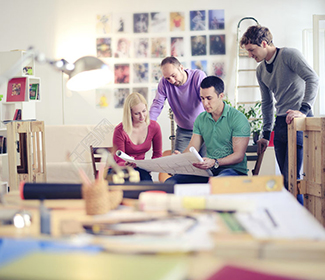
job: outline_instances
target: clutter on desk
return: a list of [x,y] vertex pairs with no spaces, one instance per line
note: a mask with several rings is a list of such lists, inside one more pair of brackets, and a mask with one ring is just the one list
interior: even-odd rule
[[263,192],[281,191],[284,185],[283,182],[283,176],[278,176],[271,175],[267,176],[230,176],[225,177],[221,176],[217,177],[211,177],[209,180],[211,190],[210,194],[235,193]]
[[255,207],[255,202],[249,199],[245,201],[238,199],[221,199],[216,196],[181,196],[172,194],[151,192],[142,192],[139,196],[139,209],[146,211],[160,211],[164,210],[175,211],[180,211],[192,209],[195,210],[213,210],[223,212],[237,212],[235,211],[248,212],[253,211]]
[[85,185],[85,183],[82,187],[82,196],[85,201],[85,207],[87,215],[97,215],[106,213],[110,210],[109,201],[109,193],[107,187],[108,184],[107,181],[102,179],[103,180],[96,180],[95,182],[90,185]]
[[213,239],[210,233],[218,231],[217,214],[212,212],[207,213],[179,212],[170,212],[164,211],[160,212],[124,211],[120,211],[114,210],[104,215],[97,216],[98,220],[93,220],[92,223],[87,222],[82,224],[86,231],[100,239],[101,243],[106,250],[123,253],[130,253],[189,252],[209,250],[213,248]]
[[32,221],[32,215],[29,211],[18,209],[0,209],[0,225],[8,225],[12,224],[17,228],[29,227]]
[[[20,195],[21,199],[29,200],[30,199],[82,199],[82,184],[60,183],[41,183],[23,182],[23,180],[20,184]],[[168,193],[174,193],[174,183],[167,184],[150,182],[141,182],[135,183],[129,182],[122,184],[117,184],[109,182],[107,184],[107,189],[111,194],[115,196],[119,196],[123,193],[123,198],[130,198],[137,199],[140,193],[147,191],[159,190]]]

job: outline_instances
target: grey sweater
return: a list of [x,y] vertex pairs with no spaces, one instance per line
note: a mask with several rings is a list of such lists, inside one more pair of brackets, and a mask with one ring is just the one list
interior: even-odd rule
[[[261,62],[257,68],[256,73],[258,82],[260,86],[262,102],[263,124],[263,134],[267,134],[273,129],[274,115],[274,98],[275,100],[276,116],[286,116],[286,111],[290,109],[294,110],[298,110],[305,114],[308,114],[315,100],[318,88],[319,79],[315,72],[308,64],[304,57],[298,50],[291,48],[281,48],[274,62],[272,74],[266,70],[265,61]],[[270,137],[263,137],[267,139]]]

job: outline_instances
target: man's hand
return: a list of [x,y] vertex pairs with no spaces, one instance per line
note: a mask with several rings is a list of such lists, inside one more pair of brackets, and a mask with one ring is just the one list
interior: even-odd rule
[[176,149],[173,153],[173,155],[176,154],[181,154],[181,152],[177,150]]
[[288,124],[290,124],[294,118],[302,118],[307,116],[301,112],[297,110],[289,110],[285,113],[287,113],[286,122]]
[[204,157],[203,160],[203,162],[195,163],[193,163],[193,166],[197,168],[203,169],[205,170],[213,167],[215,163],[215,160],[213,159],[208,158]]
[[257,153],[260,154],[264,152],[268,146],[269,142],[269,141],[263,138],[261,138],[261,139],[257,141],[258,148],[257,149]]

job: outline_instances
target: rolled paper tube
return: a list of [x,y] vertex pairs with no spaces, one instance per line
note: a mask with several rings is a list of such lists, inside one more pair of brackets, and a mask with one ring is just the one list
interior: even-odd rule
[[21,199],[82,199],[81,184],[77,184],[43,183],[30,183],[21,181],[20,186],[20,193]]
[[[21,199],[82,199],[82,190],[81,192],[82,184],[46,183],[30,183],[21,181],[20,186],[20,193]],[[137,199],[140,193],[146,191],[154,190],[158,190],[163,191],[167,193],[174,193],[174,184],[160,183],[155,183],[142,181],[138,183],[114,184],[108,183],[113,190],[118,189],[123,190],[123,198],[132,198]]]

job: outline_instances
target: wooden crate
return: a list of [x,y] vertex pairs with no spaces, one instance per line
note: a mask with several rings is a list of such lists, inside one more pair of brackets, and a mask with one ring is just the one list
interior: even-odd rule
[[[304,205],[316,218],[325,227],[325,117],[314,117],[312,118],[296,118],[288,127],[288,144],[289,162],[288,179],[289,191],[296,197],[297,193],[304,194]],[[303,131],[304,137],[303,146],[304,144],[303,169],[303,177],[301,180],[297,180],[296,163],[297,163],[296,146],[296,131]]]
[[[45,146],[44,126],[44,122],[40,121],[15,121],[7,124],[7,133],[9,174],[9,184],[10,190],[18,190],[20,181],[31,182],[46,182],[46,169]],[[19,144],[17,146],[17,140]]]

